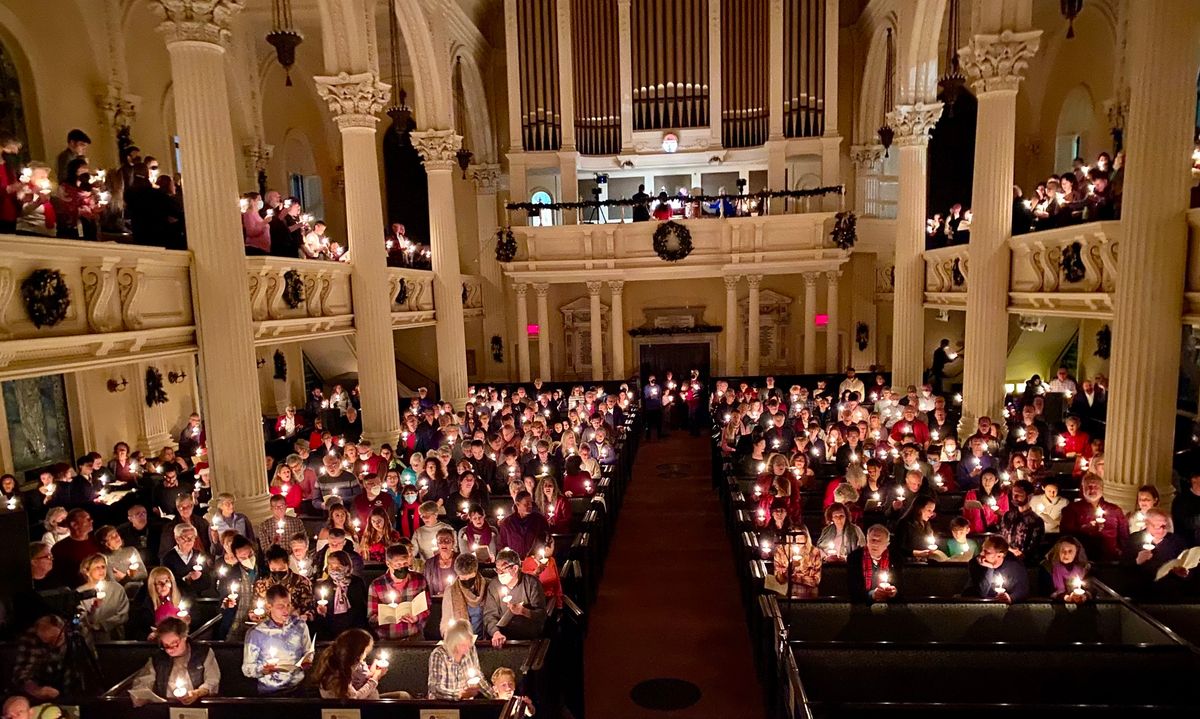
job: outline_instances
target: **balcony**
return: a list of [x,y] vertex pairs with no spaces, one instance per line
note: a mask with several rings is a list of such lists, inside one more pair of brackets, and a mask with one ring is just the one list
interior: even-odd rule
[[392,301],[392,329],[402,329],[434,325],[435,319],[433,289],[433,271],[399,268],[388,268],[388,291]]
[[462,275],[463,292],[462,297],[464,314],[464,318],[482,317],[483,313],[483,302],[482,281],[480,276]]
[[1083,224],[1017,236],[1010,239],[1012,254],[1009,311],[1022,314],[1108,319],[1112,317],[1112,296],[1117,278],[1118,247],[1122,231],[1119,220]]
[[735,269],[744,273],[783,274],[828,269],[845,261],[849,254],[833,245],[828,234],[832,231],[833,212],[750,217],[710,218],[678,221],[691,232],[692,254],[678,262],[665,262],[654,253],[652,236],[660,223],[654,222],[569,225],[537,227],[512,227],[518,243],[518,258],[504,265],[506,273],[523,281],[579,282],[601,279],[655,280],[721,276]]
[[350,285],[351,267],[345,263],[272,257],[247,257],[246,262],[255,342],[260,345],[316,336],[337,336],[353,333],[353,314]]
[[965,244],[931,250],[924,252],[925,266],[925,295],[924,306],[931,309],[946,310],[964,310],[966,305],[966,295],[969,278],[969,265],[968,248]]
[[[134,360],[176,355],[195,351],[196,345],[189,271],[190,253],[129,245],[0,235],[0,380],[74,370]],[[35,327],[22,298],[22,284],[37,270],[59,271],[70,295],[64,319],[51,326]]]

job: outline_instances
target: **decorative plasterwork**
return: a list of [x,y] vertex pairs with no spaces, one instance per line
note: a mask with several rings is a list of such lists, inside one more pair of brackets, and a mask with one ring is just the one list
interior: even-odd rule
[[243,0],[149,0],[150,9],[158,16],[161,21],[157,28],[169,44],[186,41],[203,42],[227,46],[232,36],[231,20],[244,6]]
[[880,145],[856,145],[851,147],[850,157],[857,173],[881,172],[885,149]]
[[457,163],[456,154],[462,145],[462,137],[458,135],[452,130],[427,130],[429,131],[411,133],[411,137],[414,148],[419,154],[427,170],[451,170]]
[[498,164],[478,164],[471,167],[470,176],[474,183],[477,194],[485,195],[488,194],[496,194],[500,187],[502,177],[501,166]]
[[973,36],[959,52],[962,67],[977,94],[989,92],[1016,92],[1022,79],[1029,60],[1038,51],[1042,30],[1035,30],[1019,33],[1006,30],[998,35],[982,34]]
[[314,78],[318,95],[326,101],[339,128],[354,127],[374,127],[378,119],[377,115],[386,105],[390,97],[390,86],[380,81],[376,72],[350,74],[342,71],[335,76],[318,76]]
[[899,146],[910,145],[923,145],[928,143],[930,133],[936,125],[942,114],[943,106],[941,102],[919,103],[907,105],[897,105],[894,110],[887,113],[887,121],[889,125],[895,132],[894,139],[895,144]]

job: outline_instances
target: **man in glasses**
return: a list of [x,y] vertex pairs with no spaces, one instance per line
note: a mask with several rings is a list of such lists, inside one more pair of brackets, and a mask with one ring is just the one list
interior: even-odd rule
[[[185,705],[191,705],[201,698],[218,694],[220,680],[220,670],[212,648],[195,651],[188,637],[188,625],[178,617],[167,617],[157,627],[157,640],[161,650],[154,655],[134,678],[131,688],[131,695],[140,690],[148,690],[170,702],[178,701]],[[134,707],[141,706],[145,700],[133,695]]]
[[12,685],[15,691],[37,701],[54,701],[70,687],[76,687],[78,678],[72,665],[67,660],[66,624],[62,618],[54,615],[47,615],[38,619],[18,640],[12,678]]

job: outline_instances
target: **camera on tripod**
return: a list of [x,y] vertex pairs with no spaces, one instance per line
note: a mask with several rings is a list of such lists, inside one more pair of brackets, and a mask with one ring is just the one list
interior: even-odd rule
[[[608,184],[609,176],[605,173],[595,173],[593,177],[595,185],[590,190],[595,202],[600,202],[600,198],[602,194],[602,186]],[[606,218],[603,206],[597,205],[590,208],[583,222],[598,223],[602,223],[606,222]]]

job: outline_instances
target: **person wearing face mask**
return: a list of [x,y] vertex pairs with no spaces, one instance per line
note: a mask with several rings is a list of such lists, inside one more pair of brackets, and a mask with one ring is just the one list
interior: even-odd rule
[[65,239],[74,239],[95,240],[97,233],[97,221],[99,214],[97,198],[92,189],[92,177],[86,158],[80,157],[73,160],[68,164],[66,177],[60,179],[57,195],[53,199],[57,219],[56,226],[57,237]]
[[356,574],[361,574],[365,562],[362,557],[354,548],[347,535],[345,530],[338,528],[328,529],[328,537],[326,545],[316,552],[313,565],[316,571],[315,575],[323,578],[327,576],[329,557],[336,552],[344,552],[351,559],[351,571]]
[[440,630],[444,637],[451,623],[457,621],[469,621],[473,634],[482,635],[484,631],[483,607],[488,580],[479,573],[479,563],[475,555],[467,553],[458,555],[454,561],[454,571],[456,580],[447,588],[443,598],[443,609]]
[[270,254],[271,245],[270,227],[267,221],[260,214],[264,204],[258,192],[250,192],[243,195],[241,203],[243,236],[246,256],[258,256]]
[[240,641],[245,637],[248,626],[247,621],[251,612],[255,607],[255,595],[253,588],[260,574],[252,543],[242,535],[236,535],[231,539],[230,550],[237,562],[223,577],[218,590],[222,598],[222,621],[215,638],[230,641]]
[[406,538],[411,538],[422,525],[420,514],[421,503],[416,485],[411,484],[404,484],[400,493],[401,501],[396,509],[396,526],[401,535]]
[[349,555],[344,551],[333,551],[328,557],[326,567],[326,578],[315,583],[314,588],[317,600],[314,624],[317,634],[323,636],[336,636],[348,629],[370,629],[367,618],[368,590],[362,578],[351,573],[352,563]]
[[376,508],[382,509],[386,514],[390,522],[396,513],[396,507],[389,494],[383,491],[382,481],[379,475],[374,473],[367,473],[362,480],[364,491],[353,499],[350,508],[353,514],[363,526],[367,525],[370,516]]
[[423,634],[424,626],[429,614],[428,610],[412,615],[401,616],[395,624],[379,624],[379,606],[383,604],[411,602],[424,592],[428,602],[427,583],[423,575],[410,569],[412,560],[407,546],[397,544],[388,548],[386,555],[387,572],[376,579],[370,586],[368,594],[368,619],[376,634],[382,639],[420,638]]
[[502,647],[507,640],[537,639],[541,634],[546,615],[546,598],[542,586],[537,577],[521,571],[521,556],[510,548],[499,551],[495,564],[497,575],[488,584],[485,597],[483,616],[485,633],[494,647]]
[[19,154],[23,145],[12,133],[4,132],[0,134],[0,234],[15,234],[17,216],[20,211],[20,204],[16,198],[22,186]]
[[[267,564],[268,574],[259,578],[254,582],[253,591],[256,599],[265,599],[270,588],[277,585],[282,585],[287,589],[292,601],[292,610],[295,615],[307,620],[312,618],[315,608],[312,583],[308,578],[291,571],[288,560],[287,550],[277,544],[268,549],[264,556],[264,560]],[[251,621],[261,618],[253,610],[250,616]]]

